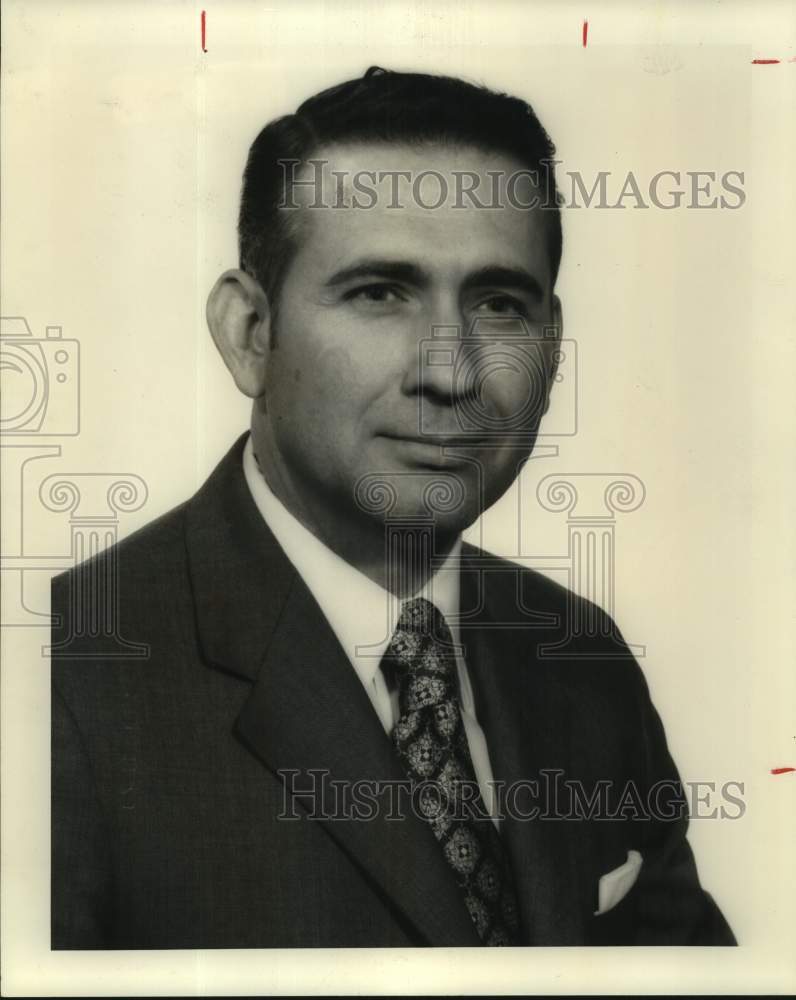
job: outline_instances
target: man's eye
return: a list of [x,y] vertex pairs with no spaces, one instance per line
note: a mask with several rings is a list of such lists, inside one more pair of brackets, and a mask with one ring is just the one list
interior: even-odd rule
[[359,287],[351,290],[345,294],[345,299],[349,301],[361,301],[378,304],[391,304],[404,300],[398,289],[391,285],[378,283]]
[[527,316],[527,309],[523,302],[511,296],[505,295],[493,295],[481,301],[476,307],[476,312],[497,315],[514,315]]

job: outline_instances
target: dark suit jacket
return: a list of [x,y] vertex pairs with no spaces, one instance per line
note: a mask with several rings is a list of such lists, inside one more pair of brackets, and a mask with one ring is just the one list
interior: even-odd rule
[[[312,596],[271,535],[248,492],[241,466],[243,436],[194,498],[93,560],[53,581],[53,611],[62,621],[53,658],[52,941],[53,948],[161,948],[470,945],[480,944],[457,886],[430,830],[409,809],[403,819],[310,818],[309,769],[326,769],[331,780],[388,782],[405,778],[365,692]],[[678,777],[640,670],[607,616],[545,577],[467,549],[470,567],[462,570],[462,608],[473,613],[462,629],[467,661],[496,781],[524,782],[513,809],[550,808],[550,771],[591,791],[599,779],[609,783],[613,803],[631,781],[643,797],[656,781]],[[525,944],[729,944],[734,938],[711,898],[701,889],[686,836],[686,820],[522,819],[505,818],[501,830],[512,863]],[[149,644],[147,659],[106,656],[102,628],[69,627],[86,616],[85,600],[118,576],[118,628],[127,641]],[[598,878],[625,862],[629,848],[645,858],[638,881],[616,908],[596,918]],[[592,614],[597,633],[563,644],[571,610]]]

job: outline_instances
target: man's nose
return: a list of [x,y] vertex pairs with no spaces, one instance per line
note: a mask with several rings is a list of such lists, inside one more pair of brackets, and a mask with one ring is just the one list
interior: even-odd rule
[[426,315],[423,322],[416,327],[414,338],[409,339],[407,345],[407,361],[403,385],[404,392],[408,395],[423,395],[444,405],[451,405],[456,394],[456,366],[460,359],[463,337],[465,333],[465,319],[458,307],[449,304],[448,308],[435,310]]

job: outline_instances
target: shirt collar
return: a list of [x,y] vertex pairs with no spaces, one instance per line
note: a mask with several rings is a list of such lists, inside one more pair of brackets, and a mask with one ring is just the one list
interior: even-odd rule
[[[258,467],[250,436],[243,451],[243,468],[247,484],[257,507],[275,538],[310,590],[363,683],[372,681],[397,623],[403,601],[370,579],[331,550],[305,527],[282,503],[270,489]],[[458,560],[462,543],[459,536],[442,565],[414,596],[431,600],[444,616],[451,630],[454,643],[459,643],[458,615],[460,582]]]

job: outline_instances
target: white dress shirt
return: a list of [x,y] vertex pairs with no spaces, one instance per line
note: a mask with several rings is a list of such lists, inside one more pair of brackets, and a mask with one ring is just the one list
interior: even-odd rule
[[[259,469],[249,436],[243,452],[243,468],[247,484],[258,509],[279,544],[315,598],[363,685],[385,731],[389,734],[399,717],[398,691],[389,689],[379,665],[398,620],[403,601],[373,581],[332,551],[296,519],[270,489]],[[492,772],[485,737],[476,717],[471,685],[463,658],[457,654],[457,662],[461,712],[475,773],[486,808],[497,823]],[[437,607],[450,627],[455,645],[459,647],[459,569],[456,565],[462,541],[458,538],[445,562],[413,597],[425,597]]]

